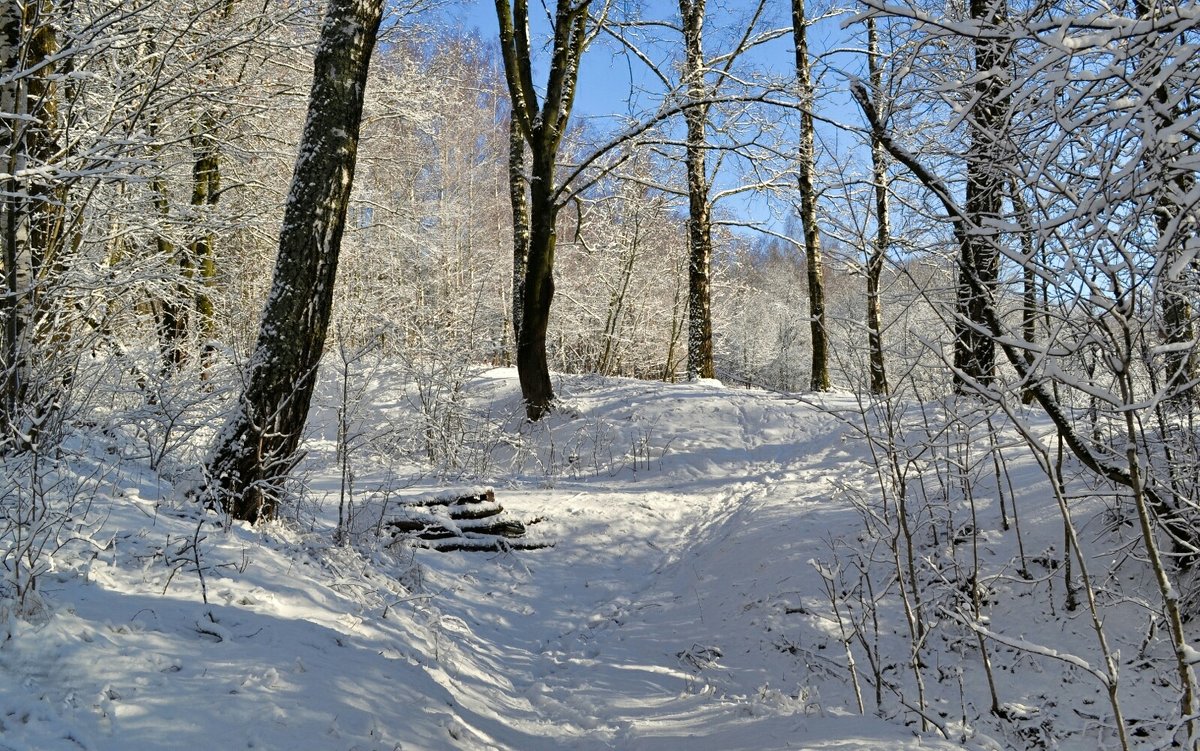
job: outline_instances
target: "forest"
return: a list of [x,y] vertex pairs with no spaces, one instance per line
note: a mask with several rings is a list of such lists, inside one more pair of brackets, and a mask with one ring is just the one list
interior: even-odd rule
[[1200,5],[1182,2],[932,2],[505,0],[0,0],[0,745],[0,749],[316,748],[352,749],[1200,748],[1195,616],[1200,612],[1200,359],[1195,308],[1200,298]]

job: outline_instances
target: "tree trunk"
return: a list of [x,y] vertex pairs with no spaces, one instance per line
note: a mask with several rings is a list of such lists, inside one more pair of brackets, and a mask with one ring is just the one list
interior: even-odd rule
[[603,350],[596,363],[596,371],[602,375],[617,375],[620,363],[619,336],[622,330],[621,321],[624,314],[626,299],[641,249],[641,206],[630,209],[626,207],[626,219],[632,226],[632,230],[621,266],[621,274],[615,289],[611,290],[603,337]]
[[812,114],[815,92],[807,46],[807,23],[804,0],[792,0],[792,23],[795,52],[797,84],[801,110],[800,147],[798,157],[799,174],[798,178],[805,249],[806,255],[812,354],[810,388],[814,391],[827,391],[830,387],[828,368],[828,343],[824,295],[823,262],[819,231],[817,225],[817,194],[815,184],[815,122]]
[[524,288],[523,308],[517,357],[518,372],[528,418],[537,421],[549,411],[553,398],[553,390],[548,367],[546,345],[549,317],[554,291],[553,267],[556,244],[556,226],[557,210],[554,205],[553,188],[554,157],[534,152],[532,161],[530,203],[532,220]]
[[[981,34],[974,42],[975,69],[978,79],[975,85],[976,102],[968,120],[969,143],[966,158],[967,177],[965,209],[971,220],[972,230],[965,235],[962,264],[971,270],[982,286],[982,290],[960,275],[958,283],[954,367],[954,384],[957,393],[976,393],[972,381],[985,386],[993,382],[996,368],[995,345],[987,330],[985,311],[997,286],[1000,260],[998,230],[1002,209],[1003,181],[999,143],[1006,116],[1003,92],[1008,61],[999,39]],[[971,19],[993,28],[1004,20],[1006,13],[1005,0],[970,0]]]
[[0,121],[7,177],[3,191],[3,270],[6,294],[2,309],[5,334],[3,358],[4,376],[0,445],[10,444],[22,449],[37,440],[36,424],[56,401],[52,379],[47,379],[48,393],[35,393],[33,343],[46,332],[38,330],[45,314],[40,282],[53,259],[62,229],[62,213],[55,189],[44,169],[57,158],[57,91],[56,63],[49,62],[58,51],[58,35],[52,23],[53,4],[47,0],[31,0],[25,4],[8,3],[0,18],[0,69],[18,75],[0,88],[0,112],[8,116]]
[[[220,198],[221,177],[220,166],[220,152],[215,132],[218,127],[217,119],[211,110],[206,110],[191,137],[194,158],[192,207],[202,221],[206,223],[211,221],[213,212]],[[204,342],[202,351],[207,352],[208,341],[215,335],[215,313],[210,291],[215,282],[216,267],[215,256],[215,234],[210,227],[202,227],[191,242],[189,255],[181,269],[189,280],[194,280],[198,271],[200,283],[192,285],[192,301],[197,318],[195,330]]]
[[[7,174],[0,189],[3,251],[4,295],[0,302],[4,326],[3,369],[3,432],[0,436],[0,447],[19,433],[18,415],[24,360],[22,342],[24,338],[23,299],[29,280],[19,275],[28,242],[28,205],[21,195],[16,174],[25,162],[22,150],[18,105],[23,103],[21,79],[16,78],[0,85],[0,113],[13,113],[9,116],[0,115],[0,144],[4,148],[2,169]],[[0,70],[16,71],[20,65],[22,18],[18,5],[9,1],[0,8]]]
[[[710,187],[707,172],[706,157],[708,104],[697,104],[685,109],[686,137],[685,160],[688,186],[689,210],[687,225],[689,257],[688,330],[687,370],[689,380],[716,377],[713,359],[710,278],[712,249]],[[702,42],[706,0],[679,0],[685,50],[683,83],[686,87],[688,99],[694,102],[702,101],[706,93]]]
[[256,347],[249,364],[246,385],[235,414],[218,439],[208,466],[211,489],[233,517],[249,521],[274,515],[284,478],[299,457],[295,454],[305,424],[330,317],[338,257],[354,172],[364,94],[371,54],[384,7],[384,0],[330,0],[314,61],[314,75],[308,112],[286,207],[271,292],[265,308]]
[[[1035,252],[1033,218],[1016,182],[1009,179],[1008,184],[1009,197],[1020,231],[1020,244],[1025,261],[1022,265],[1022,338],[1026,345],[1024,351],[1026,361],[1031,369],[1036,361],[1032,346],[1036,343],[1037,323],[1039,312],[1037,289],[1037,276],[1035,270]],[[1034,394],[1027,387],[1022,394],[1022,402],[1028,405],[1034,402]]]
[[[43,169],[52,164],[58,152],[57,133],[58,101],[57,64],[47,63],[28,78],[27,90],[28,104],[27,111],[31,117],[24,139],[30,159],[29,167]],[[48,178],[30,178],[26,189],[29,195],[32,218],[30,225],[30,253],[33,279],[37,280],[53,261],[58,242],[61,215],[55,206],[55,190]],[[58,38],[53,23],[55,9],[52,0],[39,0],[26,4],[26,27],[29,38],[28,64],[39,65],[51,59],[58,51]],[[40,294],[36,284],[31,294],[35,310],[40,307]]]
[[669,341],[663,373],[663,381],[672,383],[676,382],[678,367],[677,356],[680,340],[683,334],[684,320],[686,313],[686,299],[683,281],[682,267],[678,273],[674,273],[675,287],[672,305],[672,314],[669,332]]
[[525,142],[514,112],[510,117],[509,130],[509,188],[513,225],[512,323],[514,348],[519,349],[524,311],[524,293],[530,242],[530,227],[529,208],[526,190],[525,157]]
[[[221,166],[218,133],[220,122],[219,110],[214,103],[206,101],[202,106],[189,136],[192,153],[192,193],[190,203],[196,230],[186,249],[178,249],[175,257],[179,278],[174,299],[163,301],[163,329],[167,339],[164,343],[164,366],[169,370],[178,369],[188,360],[189,334],[202,340],[201,357],[207,360],[211,351],[211,340],[215,334],[215,309],[210,292],[216,283],[215,234],[211,226],[212,215],[221,195]],[[208,81],[215,82],[220,72],[222,54],[214,53],[204,61]],[[231,19],[237,0],[226,0],[216,13],[215,25],[227,24]]]
[[[867,313],[866,320],[868,332],[870,389],[873,394],[886,395],[889,391],[886,375],[882,336],[882,320],[880,282],[887,251],[890,244],[889,189],[886,154],[879,137],[872,132],[871,147],[876,216],[876,239],[867,259],[866,270]],[[868,68],[876,117],[883,123],[883,78],[879,58],[879,47],[875,18],[867,18],[868,40]]]

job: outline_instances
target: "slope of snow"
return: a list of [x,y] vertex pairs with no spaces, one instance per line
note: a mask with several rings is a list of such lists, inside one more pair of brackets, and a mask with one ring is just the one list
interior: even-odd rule
[[[333,544],[341,476],[333,446],[335,407],[316,406],[298,513],[255,529],[205,511],[98,434],[80,446],[69,471],[90,498],[91,531],[65,542],[38,581],[42,609],[17,619],[8,603],[0,662],[0,749],[335,749],[660,750],[883,749],[1035,746],[1049,737],[1064,747],[1092,748],[1112,742],[1098,684],[1064,662],[996,649],[997,686],[1012,722],[988,719],[986,689],[969,641],[931,643],[927,657],[944,677],[929,687],[930,711],[946,731],[927,730],[889,694],[878,717],[866,682],[866,716],[859,714],[827,585],[839,581],[853,544],[863,549],[862,518],[848,498],[873,488],[870,452],[845,417],[858,409],[850,396],[830,396],[820,409],[780,395],[724,389],[713,383],[672,385],[590,377],[563,377],[559,387],[566,408],[537,427],[509,420],[509,437],[492,444],[483,477],[440,480],[423,467],[378,448],[357,454],[351,545]],[[442,553],[374,535],[371,524],[401,499],[474,480],[494,485],[498,501],[551,548],[497,553]],[[1057,596],[1049,574],[1000,601],[991,611],[993,628],[1091,659],[1085,617],[1031,606],[1041,585],[1048,604]],[[1060,530],[1044,485],[1028,463],[1015,467],[1030,557],[1052,546]],[[480,373],[468,390],[490,415],[515,415],[519,396],[513,371]],[[363,423],[379,436],[412,415],[398,385],[379,378]],[[879,655],[903,655],[907,643],[897,609],[880,607]],[[1111,616],[1132,653],[1147,614],[1135,608]],[[983,554],[1009,566],[1013,534],[988,531]],[[1130,705],[1150,715],[1169,692],[1147,680]]]

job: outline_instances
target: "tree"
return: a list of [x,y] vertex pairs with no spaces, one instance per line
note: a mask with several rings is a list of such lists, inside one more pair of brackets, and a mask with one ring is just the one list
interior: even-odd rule
[[58,96],[59,38],[55,25],[55,4],[49,0],[38,0],[21,4],[8,2],[0,15],[0,70],[5,80],[0,85],[0,111],[2,134],[4,184],[0,221],[4,283],[4,295],[1,313],[4,319],[3,354],[4,383],[0,390],[0,419],[3,423],[0,446],[25,447],[36,440],[37,426],[55,401],[55,393],[33,393],[33,342],[46,334],[39,330],[48,310],[44,301],[48,270],[56,263],[56,251],[63,235],[59,183],[51,176],[58,153]]
[[[1195,269],[1187,245],[1196,240],[1195,218],[1190,210],[1196,185],[1195,168],[1187,162],[1194,160],[1194,146],[1185,140],[1153,139],[1157,146],[1146,151],[1143,161],[1156,186],[1153,215],[1156,241],[1155,254],[1159,259],[1156,291],[1161,309],[1163,336],[1168,349],[1165,359],[1165,380],[1172,400],[1189,404],[1200,365],[1195,351],[1196,337],[1192,306],[1195,289],[1189,289],[1187,269]],[[1171,90],[1162,64],[1151,51],[1147,56],[1151,62],[1147,77],[1157,81],[1150,98],[1149,116],[1144,126],[1153,133],[1171,133],[1188,121],[1188,106],[1183,98]],[[1135,0],[1134,9],[1138,19],[1152,21],[1157,11],[1147,0]],[[1132,58],[1141,57],[1140,50],[1134,48]]]
[[297,460],[296,450],[305,424],[330,317],[339,252],[354,174],[367,74],[384,7],[384,0],[330,0],[314,60],[314,74],[308,111],[283,220],[271,292],[262,317],[257,343],[247,367],[246,383],[234,415],[219,436],[208,464],[209,487],[233,517],[249,521],[272,517],[278,502],[281,482]]
[[674,160],[654,159],[649,151],[630,146],[620,171],[600,181],[587,199],[579,201],[570,243],[559,261],[561,291],[556,302],[557,320],[552,330],[558,341],[551,365],[562,370],[632,377],[676,378],[685,355],[688,247],[685,223],[672,183],[678,176]]
[[[527,0],[496,0],[502,54],[514,120],[530,150],[528,219],[529,227],[523,289],[523,308],[518,327],[517,366],[528,419],[538,420],[549,411],[554,397],[546,355],[546,338],[554,287],[553,273],[559,208],[556,170],[559,146],[565,134],[574,102],[580,63],[587,40],[589,0],[557,0],[553,22],[553,40],[545,90],[540,106],[533,79]],[[518,254],[525,238],[515,236],[524,229],[514,221],[514,241]]]
[[[178,246],[159,247],[172,260],[177,269],[179,280],[174,294],[165,296],[160,302],[160,322],[164,367],[168,371],[182,367],[189,357],[187,343],[189,332],[209,341],[215,334],[215,312],[211,292],[216,276],[216,234],[211,226],[212,216],[222,196],[221,156],[223,113],[212,93],[216,89],[224,60],[230,50],[226,41],[215,36],[215,29],[229,28],[238,0],[223,0],[219,5],[210,9],[197,19],[197,25],[206,33],[197,50],[200,59],[188,60],[199,72],[201,77],[195,111],[187,139],[191,152],[191,188],[189,197],[191,236]],[[165,202],[164,189],[156,188],[157,200]],[[211,343],[205,341],[204,356],[210,354]]]
[[798,181],[806,258],[810,322],[812,342],[812,361],[810,387],[813,391],[827,391],[830,387],[828,367],[828,337],[826,321],[823,263],[819,229],[817,223],[817,192],[815,184],[815,123],[812,112],[815,98],[815,86],[812,76],[807,39],[807,21],[804,0],[792,0],[792,24],[796,66],[796,76],[801,113],[800,144],[798,159]]
[[4,119],[3,126],[4,167],[7,174],[3,185],[2,227],[4,278],[4,336],[3,435],[0,440],[8,440],[20,428],[17,419],[24,356],[20,348],[25,326],[21,308],[21,300],[28,282],[19,275],[18,270],[28,235],[28,210],[21,197],[16,175],[22,155],[21,126],[16,117],[18,102],[22,98],[19,78],[13,75],[21,61],[22,17],[18,3],[6,3],[0,11],[0,70],[8,72],[7,81],[0,85],[0,113],[14,113]]
[[[605,31],[662,86],[663,99],[658,111],[645,122],[664,119],[681,110],[684,122],[683,139],[665,133],[639,140],[639,148],[669,147],[682,150],[684,188],[669,190],[687,200],[688,289],[687,294],[687,378],[714,378],[712,292],[713,230],[723,223],[713,217],[719,200],[764,187],[759,181],[714,191],[714,185],[731,162],[754,163],[764,150],[760,141],[764,122],[755,119],[754,104],[768,96],[773,87],[745,63],[748,52],[786,34],[786,29],[761,29],[767,6],[765,0],[752,4],[722,28],[728,35],[725,49],[705,53],[712,36],[706,34],[707,0],[678,0],[678,21],[634,16],[612,22]],[[653,32],[668,29],[673,34],[663,37]]]
[[960,393],[969,393],[975,388],[971,381],[987,386],[995,375],[995,346],[987,332],[984,311],[997,287],[999,271],[999,227],[1004,189],[1001,154],[1007,108],[1004,91],[1007,84],[1009,62],[1005,39],[995,31],[1006,21],[1007,0],[969,0],[970,18],[988,33],[980,33],[972,42],[974,58],[974,93],[968,105],[967,127],[969,142],[966,155],[966,187],[965,210],[972,216],[973,229],[963,237],[961,266],[980,282],[978,286],[960,273],[955,336],[955,386]]
[[689,252],[688,341],[687,371],[689,379],[715,377],[712,346],[712,325],[710,279],[712,241],[710,184],[706,163],[707,129],[710,103],[706,102],[705,68],[706,62],[703,51],[703,34],[706,0],[678,0],[682,26],[684,53],[682,85],[690,105],[684,112],[686,127],[685,160],[689,206],[687,227]]
[[[881,277],[888,249],[891,242],[889,196],[890,191],[885,150],[877,135],[873,131],[870,136],[876,228],[876,239],[867,256],[866,269],[866,322],[868,334],[868,355],[871,393],[881,395],[888,393],[882,333],[883,328],[880,289]],[[872,91],[872,104],[877,120],[885,122],[883,108],[883,70],[879,59],[880,55],[876,18],[870,16],[867,20],[867,57],[869,81]]]

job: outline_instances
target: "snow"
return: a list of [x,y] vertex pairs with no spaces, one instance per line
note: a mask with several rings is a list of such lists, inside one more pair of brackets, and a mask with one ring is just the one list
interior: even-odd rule
[[[865,531],[858,505],[874,492],[870,445],[854,427],[861,406],[853,395],[824,396],[810,404],[784,395],[725,388],[718,383],[665,384],[564,375],[557,384],[562,405],[542,425],[505,424],[517,438],[495,446],[487,477],[441,481],[417,463],[382,454],[359,457],[355,506],[366,519],[391,504],[427,502],[445,493],[491,486],[505,513],[536,525],[553,548],[495,553],[442,553],[375,535],[372,524],[353,524],[352,545],[333,545],[341,474],[335,456],[331,382],[319,388],[300,474],[306,492],[287,518],[254,528],[203,512],[138,459],[122,459],[91,487],[93,531],[57,550],[38,586],[44,609],[17,617],[0,609],[0,749],[284,749],[707,750],[1008,748],[1052,725],[1059,748],[1093,748],[1108,742],[1106,706],[1088,666],[1099,664],[1085,616],[1052,610],[1061,593],[1056,571],[1038,569],[1033,582],[993,578],[988,585],[1007,592],[956,641],[929,640],[930,710],[947,732],[926,729],[886,689],[878,717],[863,654],[853,642],[868,713],[859,716],[847,675],[843,635],[854,604],[847,596],[837,617],[829,600],[853,573],[856,550],[886,550]],[[1051,495],[1032,463],[1012,456],[1026,549],[1045,556],[1062,533]],[[515,371],[499,369],[479,373],[468,390],[490,415],[520,414]],[[1012,573],[1016,541],[981,492],[980,555]],[[990,715],[972,630],[1006,635],[989,646],[1012,732]],[[1109,610],[1107,622],[1130,660],[1144,634],[1147,612],[1127,597]],[[899,608],[880,608],[882,655],[900,656],[893,678],[903,691],[908,647]],[[1141,717],[1162,708],[1165,691],[1128,666],[1127,715]],[[393,425],[412,410],[381,371],[369,419]],[[83,451],[96,464],[123,456],[121,437],[86,436]],[[1113,577],[1130,576],[1133,595],[1151,579],[1130,564]],[[1074,512],[1099,518],[1103,506],[1080,502]],[[1102,539],[1094,555],[1112,552]]]

